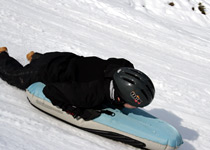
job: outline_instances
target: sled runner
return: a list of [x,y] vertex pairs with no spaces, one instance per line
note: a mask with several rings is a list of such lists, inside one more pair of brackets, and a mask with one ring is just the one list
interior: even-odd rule
[[80,119],[76,119],[71,115],[63,111],[59,108],[53,105],[49,99],[45,97],[42,91],[45,86],[43,83],[38,82],[31,85],[26,91],[29,102],[34,106],[40,110],[48,114],[68,123],[71,125],[89,132],[108,138],[113,140],[122,142],[133,146],[138,148],[156,150],[172,150],[176,149],[183,143],[181,135],[178,132],[174,127],[163,121],[140,109],[127,109],[125,108],[121,110],[109,108],[105,109],[115,114],[114,115],[110,115],[103,113],[98,117],[90,121],[86,121],[81,118]]

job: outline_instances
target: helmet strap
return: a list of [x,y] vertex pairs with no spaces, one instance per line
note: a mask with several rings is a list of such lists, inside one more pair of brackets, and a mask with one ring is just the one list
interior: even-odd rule
[[114,96],[115,92],[114,85],[113,84],[113,80],[111,80],[110,85],[110,98],[113,100],[115,100],[115,94]]

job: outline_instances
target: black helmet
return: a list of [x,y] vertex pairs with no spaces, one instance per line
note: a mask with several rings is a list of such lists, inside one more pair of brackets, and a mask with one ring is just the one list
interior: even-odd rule
[[125,67],[123,67],[119,69],[114,73],[113,78],[115,91],[119,97],[125,101],[127,103],[133,106],[139,107],[143,107],[149,105],[152,101],[154,97],[155,91],[154,85],[153,84],[149,77],[142,72],[138,70],[131,68]]

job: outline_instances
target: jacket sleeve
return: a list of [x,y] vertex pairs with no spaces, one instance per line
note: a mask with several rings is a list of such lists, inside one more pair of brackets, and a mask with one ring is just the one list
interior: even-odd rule
[[76,82],[64,83],[57,83],[47,84],[43,91],[46,97],[50,99],[51,100],[53,104],[58,106],[62,104],[67,106],[68,105],[75,106],[79,108],[92,108],[96,107],[101,104],[102,104],[105,96],[104,92],[103,81],[101,80],[95,80],[95,81],[80,83]]
[[120,68],[123,67],[127,67],[134,68],[134,65],[129,61],[125,59],[121,58],[109,58],[107,61],[107,66],[104,72],[105,73],[105,77],[108,78],[112,78],[114,73]]

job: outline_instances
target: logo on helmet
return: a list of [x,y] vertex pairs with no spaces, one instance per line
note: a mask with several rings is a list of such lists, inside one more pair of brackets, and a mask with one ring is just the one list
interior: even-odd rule
[[130,94],[130,95],[134,100],[135,103],[141,104],[142,101],[141,100],[139,95],[137,95],[133,90]]

